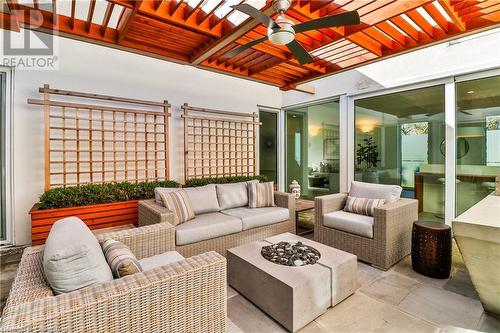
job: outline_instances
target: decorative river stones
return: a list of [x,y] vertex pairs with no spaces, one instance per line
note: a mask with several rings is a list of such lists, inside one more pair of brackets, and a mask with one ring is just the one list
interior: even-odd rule
[[296,266],[313,265],[319,260],[321,255],[319,251],[299,241],[298,243],[281,242],[267,246],[264,246],[261,251],[261,255],[266,259],[274,263],[289,266]]

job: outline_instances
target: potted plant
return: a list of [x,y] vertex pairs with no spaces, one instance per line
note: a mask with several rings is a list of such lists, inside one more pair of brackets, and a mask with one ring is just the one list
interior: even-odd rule
[[357,162],[358,169],[362,171],[363,181],[371,183],[379,183],[378,175],[377,171],[373,169],[377,167],[379,161],[379,157],[378,146],[373,142],[373,137],[363,139],[363,144],[358,144],[358,148],[356,152]]
[[151,182],[131,183],[127,182],[115,183],[93,184],[61,188],[53,188],[44,193],[30,211],[32,223],[32,245],[39,245],[44,243],[53,223],[65,217],[76,216],[83,220],[91,230],[124,225],[137,224],[138,220],[138,200],[154,198],[154,188],[159,187],[180,187],[179,183],[172,181],[160,181],[158,182]]

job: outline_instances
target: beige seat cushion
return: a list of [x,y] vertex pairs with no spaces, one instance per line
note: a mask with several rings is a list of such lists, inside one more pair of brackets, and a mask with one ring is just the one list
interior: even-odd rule
[[175,251],[169,251],[164,253],[150,257],[144,258],[138,261],[144,271],[153,270],[154,268],[164,266],[185,259],[181,254]]
[[195,215],[214,212],[218,212],[220,209],[217,197],[216,189],[216,185],[212,184],[202,186],[184,188],[190,202],[191,206],[194,211]]
[[363,215],[342,211],[335,211],[324,215],[323,225],[332,228],[350,233],[369,238],[373,238],[373,226],[374,218],[370,216]]
[[113,280],[113,274],[106,260],[101,247],[98,241],[85,223],[76,217],[68,217],[54,223],[44,246],[43,263],[44,274],[47,281],[52,288],[55,294],[67,293],[97,283]]
[[196,216],[195,218],[180,225],[176,226],[176,245],[185,245],[230,234],[240,232],[242,231],[242,221],[237,218],[217,212],[218,213],[209,213]]
[[269,225],[280,222],[288,220],[290,217],[289,210],[284,208],[278,207],[249,208],[245,207],[241,207],[222,211],[222,213],[228,215],[236,217],[242,220],[243,230],[246,230],[262,226]]
[[353,181],[351,184],[349,191],[349,196],[372,199],[385,199],[385,203],[391,203],[399,200],[402,192],[402,187],[396,185],[392,185],[376,184]]

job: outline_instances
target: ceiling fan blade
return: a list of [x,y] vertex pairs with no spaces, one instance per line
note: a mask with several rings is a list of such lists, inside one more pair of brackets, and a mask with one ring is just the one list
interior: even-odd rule
[[279,26],[270,17],[263,13],[259,10],[252,6],[247,4],[237,4],[239,5],[234,5],[230,7],[241,12],[255,19],[261,23],[269,27],[270,28],[279,28]]
[[313,59],[309,53],[307,51],[300,43],[295,40],[294,40],[285,46],[289,47],[288,48],[299,62],[299,63],[303,65],[308,63],[312,61]]
[[261,38],[247,43],[248,44],[241,45],[231,50],[230,52],[226,53],[225,57],[231,58],[248,49],[258,44],[267,40],[269,38],[266,36]]
[[340,14],[329,16],[324,17],[308,21],[294,25],[293,28],[296,33],[324,28],[334,27],[359,24],[360,22],[359,14],[355,11],[351,11]]

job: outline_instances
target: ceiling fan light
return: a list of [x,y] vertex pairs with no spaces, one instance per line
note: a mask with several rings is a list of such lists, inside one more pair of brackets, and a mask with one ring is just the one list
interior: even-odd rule
[[294,40],[295,35],[293,29],[287,29],[283,28],[281,29],[276,29],[272,31],[269,32],[269,39],[273,44],[280,45],[284,45],[288,44]]

